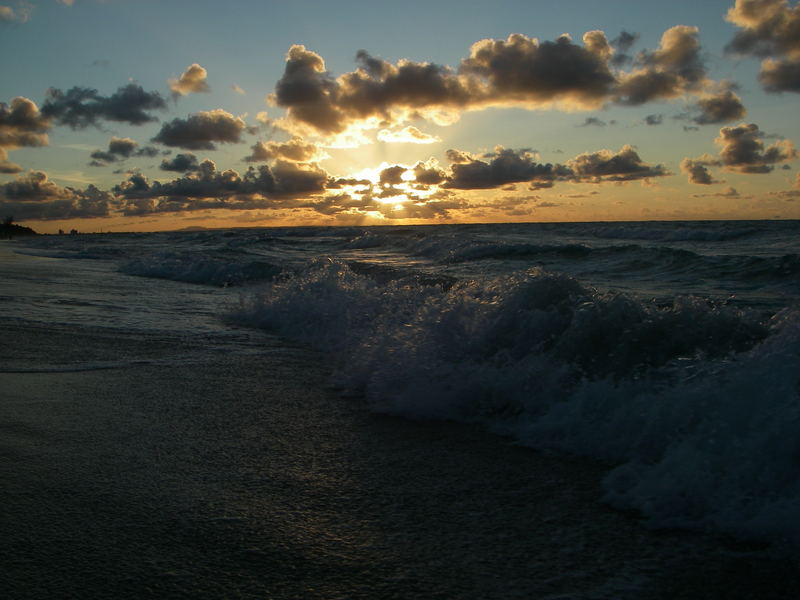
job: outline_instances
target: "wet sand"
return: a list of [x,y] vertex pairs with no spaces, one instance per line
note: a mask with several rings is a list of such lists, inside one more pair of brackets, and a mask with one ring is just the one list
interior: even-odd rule
[[634,515],[614,511],[600,503],[603,468],[584,460],[547,456],[470,427],[449,423],[417,422],[371,414],[359,399],[343,398],[326,388],[327,374],[318,355],[253,331],[246,340],[181,338],[69,327],[46,327],[18,322],[0,324],[0,560],[0,597],[12,599],[89,598],[549,598],[798,598],[800,583],[796,560],[771,558],[766,549],[688,532],[647,530]]

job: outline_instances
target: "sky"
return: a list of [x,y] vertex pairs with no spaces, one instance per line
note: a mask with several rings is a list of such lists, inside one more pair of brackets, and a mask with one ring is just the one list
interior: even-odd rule
[[588,221],[800,218],[800,118],[800,7],[795,0],[623,0],[374,2],[149,0],[0,0],[0,215],[42,231],[152,231],[202,227]]

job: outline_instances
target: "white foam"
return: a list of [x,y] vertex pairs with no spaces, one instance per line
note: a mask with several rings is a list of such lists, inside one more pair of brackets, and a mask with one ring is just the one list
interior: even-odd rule
[[535,270],[483,283],[465,282],[446,289],[397,281],[382,285],[329,260],[298,276],[272,283],[264,293],[245,301],[233,317],[241,323],[267,327],[330,352],[339,361],[338,384],[362,391],[376,410],[420,418],[440,418],[474,422],[514,435],[531,446],[588,455],[616,465],[606,480],[606,499],[616,505],[641,510],[653,525],[709,528],[761,539],[784,539],[800,544],[800,400],[800,319],[797,312],[784,312],[768,328],[749,315],[692,298],[677,299],[673,306],[661,307],[617,294],[600,294],[570,278]]

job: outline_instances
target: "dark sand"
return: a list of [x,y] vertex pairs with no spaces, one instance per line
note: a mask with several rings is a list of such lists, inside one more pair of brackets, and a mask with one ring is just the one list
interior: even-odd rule
[[183,339],[5,323],[1,325],[0,377],[0,599],[101,598],[633,598],[796,598],[800,592],[800,577],[795,561],[773,559],[761,548],[691,533],[646,530],[633,515],[616,512],[599,503],[602,469],[585,461],[546,456],[470,427],[448,423],[416,422],[370,414],[359,399],[341,398],[325,387],[327,376],[317,356],[252,332],[252,345],[208,339]]

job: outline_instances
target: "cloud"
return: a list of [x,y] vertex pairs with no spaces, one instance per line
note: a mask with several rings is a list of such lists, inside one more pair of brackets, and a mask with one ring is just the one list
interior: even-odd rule
[[708,197],[733,198],[740,198],[741,196],[739,192],[733,187],[729,186],[724,190],[720,192],[704,194],[695,194],[691,197],[697,198]]
[[379,183],[384,184],[392,185],[392,186],[401,184],[403,182],[402,175],[408,170],[406,167],[399,165],[394,165],[381,170],[379,177]]
[[447,174],[438,166],[438,162],[434,159],[430,159],[427,161],[421,161],[415,164],[413,168],[414,178],[417,183],[428,186],[438,185],[444,182],[447,178]]
[[478,102],[489,104],[521,104],[537,107],[542,107],[557,104],[566,108],[597,108],[606,100],[616,81],[608,66],[608,60],[613,52],[603,33],[599,31],[590,31],[583,36],[583,46],[575,45],[569,36],[564,35],[553,41],[542,42],[520,34],[512,34],[505,40],[482,40],[472,45],[469,57],[462,61],[460,71],[485,83],[485,98],[476,98]]
[[583,123],[579,127],[595,126],[602,127],[606,126],[607,123],[595,117],[587,117]]
[[710,124],[718,124],[732,121],[739,120],[745,117],[747,112],[739,97],[729,89],[727,89],[715,94],[705,94],[701,96],[695,104],[694,108],[700,111],[700,115],[692,119],[695,123],[703,125]]
[[287,205],[289,201],[323,193],[329,178],[328,173],[316,166],[278,160],[274,166],[261,165],[257,168],[251,167],[242,175],[231,169],[219,171],[211,160],[203,160],[196,171],[174,180],[163,183],[157,181],[151,182],[141,174],[134,174],[129,179],[114,187],[113,191],[124,200],[124,214],[137,215],[160,212],[176,212],[217,208],[237,209],[274,208]]
[[790,7],[788,0],[736,0],[734,7],[730,8],[725,19],[741,28],[726,48],[730,51],[763,57],[779,55],[800,53],[800,38],[797,33],[800,22],[800,6]]
[[159,169],[166,171],[172,171],[184,173],[199,170],[199,164],[195,155],[191,153],[179,153],[171,160],[162,160]]
[[706,71],[700,55],[699,28],[680,25],[668,29],[662,36],[658,50],[652,52],[644,51],[635,59],[640,68],[630,73],[622,74],[615,92],[616,101],[622,104],[633,105],[640,105],[653,100],[670,98],[701,89],[705,83]]
[[376,136],[379,141],[390,143],[405,143],[428,144],[440,142],[441,138],[421,132],[420,130],[413,126],[408,126],[399,130],[391,131],[387,129],[380,130]]
[[[449,150],[447,154],[451,162],[450,168],[442,185],[444,188],[463,189],[483,189],[496,188],[517,183],[528,183],[530,191],[552,187],[557,181],[568,181],[578,183],[624,182],[665,176],[671,174],[661,165],[650,165],[643,162],[632,146],[626,145],[619,151],[604,150],[582,154],[564,164],[537,163],[535,153],[527,149],[517,150],[508,149],[498,146],[494,152],[479,157],[457,150]],[[430,169],[422,169],[423,174]]]
[[287,109],[289,119],[312,127],[319,131],[329,133],[338,133],[345,129],[347,119],[345,113],[336,107],[335,102],[339,85],[332,76],[327,73],[322,57],[300,45],[292,45],[288,51],[284,73],[277,83],[271,99],[277,105]]
[[0,148],[9,149],[20,147],[35,147],[48,145],[47,131],[51,128],[51,121],[41,113],[34,102],[24,97],[14,97],[9,105],[0,102]]
[[238,85],[234,83],[234,84],[231,85],[231,89],[236,93],[240,95],[246,95],[246,91]]
[[715,139],[716,143],[721,146],[720,159],[723,166],[728,170],[743,173],[752,173],[761,174],[770,172],[774,169],[774,165],[797,157],[797,152],[790,140],[780,140],[765,148],[762,139],[764,135],[755,124],[742,124],[735,127],[725,127],[721,129],[719,137]]
[[28,173],[18,176],[16,180],[0,186],[0,213],[12,215],[18,219],[49,220],[75,218],[88,218],[108,216],[111,210],[117,206],[115,198],[109,193],[98,189],[92,185],[83,190],[60,186],[49,180],[47,174],[41,171],[29,171]]
[[725,49],[730,52],[755,56],[766,59],[762,62],[759,78],[765,90],[774,93],[786,91],[800,92],[800,22],[800,4],[790,8],[788,0],[737,0],[735,4],[727,13],[726,19],[741,28]]
[[661,165],[651,165],[644,163],[631,145],[624,145],[618,153],[606,149],[591,153],[583,153],[566,164],[572,172],[572,180],[579,182],[597,183],[610,182],[624,182],[665,176],[671,174]]
[[778,93],[786,91],[795,92],[800,92],[800,58],[791,60],[781,60],[767,59],[763,60],[759,78],[766,92]]
[[626,53],[639,39],[639,33],[633,33],[622,30],[619,36],[610,41],[610,44],[617,50],[611,58],[611,63],[615,66],[619,67],[631,61],[632,57]]
[[9,161],[7,151],[2,147],[0,147],[0,173],[5,174],[13,174],[21,172],[23,169],[18,165]]
[[192,114],[186,119],[177,118],[164,124],[159,132],[151,141],[168,146],[192,150],[212,150],[216,149],[215,142],[226,143],[239,143],[246,126],[243,120],[221,109],[214,110]]
[[[322,56],[301,45],[293,45],[287,53],[285,70],[268,100],[287,111],[281,126],[299,135],[342,136],[365,143],[364,130],[381,128],[377,139],[387,141],[422,141],[408,126],[398,135],[395,130],[413,119],[424,118],[441,125],[452,124],[465,111],[497,107],[520,107],[529,109],[594,110],[613,102],[625,105],[635,105],[706,92],[714,83],[707,78],[697,28],[680,25],[664,31],[657,50],[640,52],[634,60],[635,67],[629,72],[612,70],[611,66],[627,62],[616,52],[629,49],[639,36],[625,32],[610,42],[602,31],[590,31],[584,34],[580,45],[565,34],[553,41],[541,41],[517,33],[505,39],[484,39],[473,44],[456,69],[432,63],[401,60],[393,64],[360,49],[356,56],[356,68],[337,77],[328,72]],[[734,113],[735,94],[730,93],[702,99],[705,119],[719,119]],[[586,124],[600,124],[599,119],[589,117]]]
[[271,99],[277,105],[287,109],[288,120],[295,125],[305,126],[324,134],[341,134],[354,122],[370,120],[393,122],[392,111],[414,111],[432,107],[465,106],[469,103],[470,91],[464,87],[460,78],[448,68],[433,64],[402,61],[395,65],[373,57],[364,51],[357,53],[358,69],[335,78],[326,71],[322,57],[300,45],[294,45],[289,50],[284,74],[277,83]]
[[137,142],[130,138],[124,138],[112,137],[109,142],[107,151],[99,150],[92,152],[90,156],[93,160],[90,164],[92,166],[105,166],[106,164],[124,160],[133,156],[140,156],[153,157],[158,154],[158,149],[150,146],[140,148]]
[[688,174],[688,182],[693,184],[706,185],[721,183],[713,178],[707,167],[710,166],[719,166],[722,162],[708,155],[696,159],[685,158],[681,161],[680,166],[681,171]]
[[512,183],[529,182],[540,187],[550,187],[556,179],[569,176],[571,172],[562,165],[543,164],[536,162],[536,155],[528,150],[517,151],[498,146],[493,153],[485,155],[483,160],[459,151],[448,150],[448,157],[456,158],[450,167],[450,173],[443,187],[458,189],[487,189],[500,187]]
[[778,192],[771,192],[771,195],[775,195],[788,201],[793,201],[796,199],[800,198],[800,172],[796,176],[794,184],[794,189],[777,191]]
[[157,92],[145,92],[141,86],[131,83],[118,89],[111,97],[100,96],[96,89],[74,87],[65,92],[54,88],[49,89],[41,110],[43,116],[53,119],[58,125],[66,125],[73,129],[81,129],[94,125],[98,125],[99,121],[104,120],[127,123],[133,125],[139,125],[159,120],[147,111],[166,109],[167,105],[163,97]]
[[27,2],[19,2],[16,9],[9,6],[0,6],[0,24],[21,23],[26,23],[29,19],[32,5]]
[[188,66],[178,79],[173,79],[167,80],[174,99],[192,93],[211,92],[207,82],[207,70],[195,62],[192,65]]
[[401,60],[394,65],[362,50],[356,54],[357,68],[336,78],[328,73],[322,57],[300,45],[289,48],[285,70],[270,98],[273,103],[287,109],[288,122],[295,127],[305,127],[326,135],[344,133],[351,125],[372,122],[397,124],[408,118],[421,116],[439,122],[452,122],[460,111],[494,106],[511,105],[539,108],[554,105],[566,108],[597,108],[604,102],[615,82],[607,62],[613,51],[601,31],[593,31],[584,35],[582,46],[573,43],[567,35],[545,43],[517,33],[504,40],[481,40],[471,47],[469,56],[462,60],[458,70],[432,63]]
[[303,162],[318,161],[328,157],[316,144],[304,142],[302,138],[296,136],[285,142],[258,142],[251,147],[252,153],[243,159],[248,162],[257,162],[280,159],[297,162]]
[[625,30],[622,30],[619,35],[611,41],[612,45],[622,51],[627,51],[637,42],[640,37],[638,33],[632,33]]
[[663,115],[659,114],[651,114],[644,117],[643,121],[646,125],[653,126],[661,125],[663,121]]

